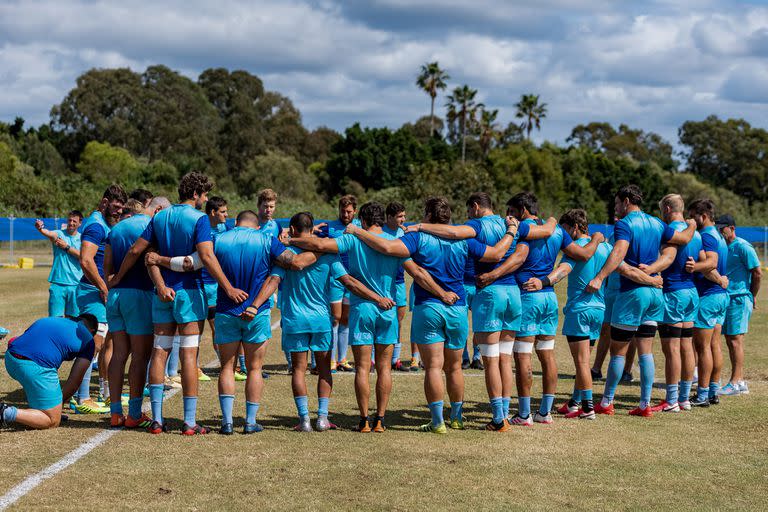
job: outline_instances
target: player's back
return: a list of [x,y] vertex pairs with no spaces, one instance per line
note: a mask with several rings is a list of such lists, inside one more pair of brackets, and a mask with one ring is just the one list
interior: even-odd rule
[[[571,265],[572,270],[568,277],[567,300],[564,312],[573,313],[594,308],[605,309],[604,296],[605,291],[603,286],[595,293],[589,293],[585,290],[590,281],[596,277],[606,262],[612,249],[611,245],[607,243],[600,243],[593,256],[587,262],[577,261],[567,257],[563,257],[563,261]],[[576,239],[574,242],[583,247],[592,239],[589,237]]]
[[[685,266],[689,257],[697,261],[699,260],[699,255],[702,245],[701,237],[699,233],[695,232],[690,242],[686,245],[677,247],[677,253],[673,263],[661,273],[664,281],[663,288],[663,292],[668,293],[677,290],[694,288],[695,286],[693,274],[686,271]],[[680,232],[685,230],[688,226],[686,222],[682,221],[673,221],[668,225],[676,231]]]
[[[507,228],[505,221],[498,215],[493,214],[470,220],[466,224],[474,229],[476,233],[476,240],[488,246],[494,246],[499,242],[506,232]],[[474,275],[480,275],[491,271],[499,266],[515,252],[517,237],[516,237],[509,249],[498,263],[491,263],[478,261],[470,258],[474,267]],[[493,285],[517,285],[514,274],[508,274],[493,283]]]
[[[226,223],[221,223],[211,228],[211,236],[214,247],[217,239],[221,234],[225,233],[228,229]],[[216,284],[216,281],[205,268],[201,269],[203,282],[207,284]]]
[[[110,246],[112,255],[112,265],[115,270],[120,268],[124,259],[132,245],[142,234],[151,220],[150,216],[138,214],[121,221],[113,227],[108,236],[108,242]],[[152,290],[154,286],[142,262],[137,262],[127,273],[115,288],[128,288],[144,290]]]
[[[345,234],[346,226],[338,219],[327,222],[327,225],[322,228],[319,233],[318,236],[322,238],[339,238]],[[345,254],[341,254],[341,260],[346,269],[349,270],[348,256]],[[360,220],[356,218],[352,220],[352,224],[361,228]]]
[[[644,264],[649,265],[658,259],[664,232],[667,226],[658,218],[641,211],[632,211],[616,223],[614,237],[616,241],[624,240],[629,243],[624,262],[634,267]],[[641,285],[621,276],[621,291],[626,291],[645,285]]]
[[[94,256],[94,263],[96,264],[99,275],[104,279],[103,265],[105,240],[111,230],[105,219],[99,210],[95,211],[84,220],[81,227],[81,244],[84,242],[89,242],[98,246],[97,252]],[[87,277],[83,274],[81,280],[82,283],[92,285]]]
[[[395,238],[401,238],[405,234],[403,229],[399,225],[396,229],[392,229],[385,225],[381,228],[384,232]],[[404,283],[404,270],[401,264],[397,273],[395,281],[397,285],[398,284]]]
[[[367,287],[383,297],[393,299],[396,295],[396,284],[395,280],[397,273],[405,259],[382,254],[369,247],[355,236],[346,234],[336,239],[340,255],[347,255],[349,273]],[[369,301],[353,294],[350,298],[350,303],[355,304]],[[383,232],[376,235],[387,240],[394,240],[395,238]]]
[[[702,249],[706,252],[716,252],[718,256],[718,260],[716,269],[721,276],[727,275],[727,270],[728,248],[724,239],[715,226],[708,226],[700,231],[702,242]],[[727,293],[726,289],[722,288],[719,284],[709,280],[700,273],[694,273],[694,281],[700,297],[720,293]]]
[[[466,240],[446,240],[427,233],[420,232],[418,233],[407,233],[401,239],[411,253],[414,261],[420,266],[429,272],[438,285],[447,291],[453,292],[460,298],[454,305],[461,306],[466,305],[466,293],[463,285],[464,277],[464,272],[468,257],[468,246]],[[441,301],[416,283],[414,289],[416,305],[428,302],[439,302]]]
[[[528,241],[519,241],[529,246],[528,257],[515,274],[516,281],[521,288],[521,294],[530,293],[523,289],[521,286],[531,278],[543,279],[553,270],[560,250],[570,244],[572,240],[568,234],[558,225],[553,232],[548,238]],[[527,219],[522,222],[532,224],[543,224],[540,219]],[[550,292],[554,289],[550,286],[542,289],[541,292]]]
[[73,359],[79,355],[87,355],[88,350],[93,356],[93,337],[84,325],[69,319],[56,317],[49,317],[37,320],[21,335],[14,339],[8,349],[12,354],[29,359],[44,367],[51,368],[59,368],[63,361]]
[[760,266],[760,261],[754,248],[749,242],[742,238],[736,237],[732,243],[728,245],[728,256],[726,269],[729,280],[728,294],[733,297],[747,295],[751,294],[750,289],[752,278],[751,270]]

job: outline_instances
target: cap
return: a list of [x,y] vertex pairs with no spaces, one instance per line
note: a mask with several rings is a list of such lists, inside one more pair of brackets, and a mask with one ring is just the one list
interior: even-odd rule
[[735,228],[735,221],[732,215],[728,214],[724,214],[717,218],[715,224],[717,228],[721,228],[725,227],[734,226]]

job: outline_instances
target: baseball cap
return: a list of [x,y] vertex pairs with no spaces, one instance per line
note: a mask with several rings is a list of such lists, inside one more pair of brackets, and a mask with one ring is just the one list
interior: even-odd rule
[[717,218],[715,223],[717,228],[721,228],[725,227],[734,226],[735,228],[735,221],[732,215],[728,214],[724,214]]

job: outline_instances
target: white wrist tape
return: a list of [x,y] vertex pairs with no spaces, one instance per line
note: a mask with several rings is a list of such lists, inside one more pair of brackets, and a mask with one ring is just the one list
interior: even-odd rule
[[105,338],[108,332],[108,324],[106,323],[98,323],[98,325],[96,335]]
[[184,267],[183,269],[184,262],[187,257],[185,256],[179,256],[170,258],[170,266],[172,271],[179,272],[184,272]]
[[486,357],[499,357],[499,343],[493,344],[478,344],[478,348],[481,356]]

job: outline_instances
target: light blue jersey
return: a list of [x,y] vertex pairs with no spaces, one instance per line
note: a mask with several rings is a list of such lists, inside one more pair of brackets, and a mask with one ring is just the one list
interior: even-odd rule
[[[521,288],[521,295],[532,293],[523,289],[522,285],[531,278],[542,279],[552,272],[559,252],[569,246],[573,241],[571,237],[558,225],[551,236],[545,239],[528,241],[521,238],[518,243],[529,245],[529,253],[524,263],[514,275],[518,284]],[[525,226],[524,231],[520,236],[526,235],[530,226],[541,222],[540,219],[525,219],[520,226]],[[553,288],[550,286],[536,292],[553,292]]]
[[[718,254],[717,270],[720,275],[727,275],[728,246],[722,236],[714,225],[706,227],[700,231],[702,242],[702,249],[706,252],[714,252]],[[727,293],[719,284],[709,280],[700,273],[694,273],[694,281],[700,297],[714,294]]]
[[[561,262],[569,265],[573,269],[568,277],[567,296],[567,301],[563,311],[567,315],[593,309],[605,310],[604,297],[604,286],[594,293],[589,293],[585,291],[588,284],[600,271],[607,260],[613,247],[607,243],[601,243],[592,257],[587,262],[576,261],[566,256],[562,258]],[[575,243],[582,247],[586,246],[591,239],[590,237],[578,238]]]
[[737,237],[727,246],[728,252],[726,270],[729,281],[728,292],[730,297],[752,296],[750,291],[752,280],[751,270],[760,267],[760,261],[754,247],[748,242],[742,238]]
[[[273,267],[271,274],[277,276],[281,279],[281,327],[284,333],[291,334],[321,332],[330,332],[332,327],[330,317],[329,296],[331,281],[348,274],[337,255],[325,254],[320,256],[316,263],[299,271],[287,271],[277,266]],[[298,254],[303,252],[299,249],[291,246],[290,250]]]
[[[59,248],[53,245],[53,262],[48,281],[53,284],[68,286],[77,285],[83,275],[78,258]],[[58,237],[66,242],[70,247],[79,251],[81,247],[81,234],[76,231],[73,235],[69,235],[65,230],[56,230],[54,232]]]
[[[118,270],[130,248],[145,230],[151,219],[148,215],[133,215],[133,216],[121,221],[110,231],[106,243],[111,247],[113,269]],[[132,267],[116,287],[144,290],[146,291],[153,290],[154,286],[148,274],[145,266],[139,262]]]
[[[347,226],[337,219],[328,222],[326,226],[321,229],[318,236],[322,238],[333,238],[335,239],[343,236]],[[349,266],[348,255],[344,254],[341,254],[341,260],[346,269],[349,271]],[[362,227],[359,219],[355,218],[351,223],[356,226]]]
[[[403,229],[399,226],[393,230],[386,225],[382,227],[383,231],[394,238],[401,238],[405,234]],[[404,270],[402,266],[401,266],[397,273],[395,281],[398,284],[403,284],[405,281],[404,274]]]
[[[675,230],[657,218],[641,211],[632,211],[623,218],[616,222],[614,230],[614,238],[616,242],[621,240],[626,241],[630,244],[623,262],[635,267],[644,264],[648,265],[658,260],[661,244],[670,240],[675,235]],[[624,292],[644,286],[620,275],[620,291]]]
[[[397,272],[408,258],[401,258],[385,255],[372,249],[354,235],[346,234],[336,239],[339,254],[347,257],[349,273],[371,290],[383,297],[394,300],[396,296],[396,284],[395,280]],[[349,304],[353,305],[370,302],[352,293]],[[387,240],[395,240],[391,235],[384,233],[376,235]]]
[[[91,215],[84,220],[81,229],[81,242],[90,242],[98,247],[97,252],[93,258],[100,276],[103,280],[104,276],[103,262],[104,256],[104,248],[107,237],[111,229],[99,211],[94,211]],[[94,286],[83,273],[81,283],[91,286]]]
[[[482,244],[489,246],[495,246],[501,239],[505,235],[507,228],[505,221],[499,215],[489,215],[469,220],[465,225],[473,229],[475,233],[475,239]],[[489,272],[500,266],[514,253],[516,247],[517,235],[509,249],[498,263],[485,263],[473,259],[474,269],[473,275],[476,276]],[[517,285],[514,273],[510,273],[500,278],[491,285]]]
[[281,229],[278,223],[273,218],[260,226],[259,230],[266,234],[277,238],[280,234]]
[[[213,243],[215,249],[215,244],[218,236],[224,233],[228,230],[226,223],[221,223],[211,228],[211,235]],[[218,283],[216,281],[204,267],[201,271],[202,278],[205,285],[215,285]],[[213,289],[215,293],[215,286]],[[215,299],[213,303],[215,306]]]
[[[683,289],[690,289],[695,287],[693,274],[689,273],[685,270],[685,265],[689,257],[693,257],[694,261],[698,261],[702,243],[700,234],[696,232],[690,242],[684,246],[678,246],[676,258],[670,266],[661,273],[664,280],[663,290],[665,294],[671,292]],[[668,225],[678,232],[684,231],[688,226],[686,222],[682,221],[673,221]]]
[[[189,255],[196,251],[197,244],[205,242],[212,242],[211,227],[207,216],[188,204],[178,204],[159,212],[153,217],[141,237],[157,248],[160,255],[172,257]],[[162,275],[167,286],[175,290],[184,289],[202,289],[202,279],[200,271],[185,272],[175,272],[169,269],[161,268]]]

